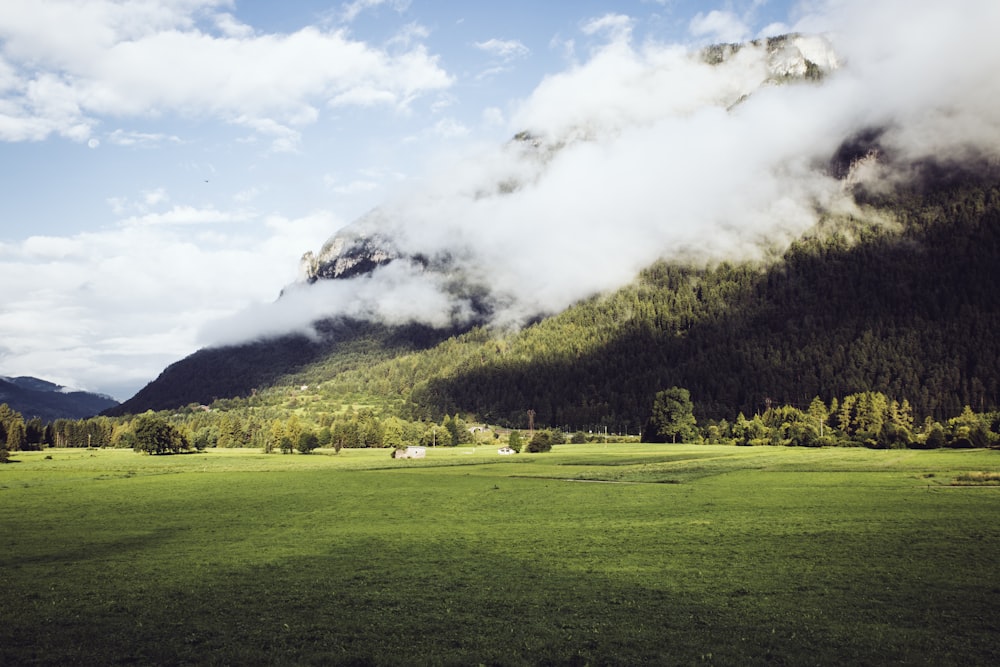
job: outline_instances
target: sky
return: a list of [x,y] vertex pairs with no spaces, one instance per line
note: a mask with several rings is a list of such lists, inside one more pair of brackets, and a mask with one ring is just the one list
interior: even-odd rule
[[[331,286],[274,300],[299,277],[299,258],[375,207],[387,212],[402,244],[414,252],[461,248],[469,271],[494,284],[508,322],[620,285],[667,248],[722,256],[777,233],[791,237],[814,222],[807,201],[836,204],[836,187],[816,173],[814,159],[854,127],[891,121],[897,149],[923,155],[997,140],[992,114],[998,49],[985,30],[1000,23],[996,3],[987,0],[862,2],[854,0],[664,0],[482,3],[409,0],[297,1],[181,0],[3,0],[0,17],[0,376],[30,375],[125,400],[175,361],[204,346],[307,325],[309,318],[339,313],[433,322],[456,307],[441,283],[388,266],[373,283]],[[821,93],[802,87],[764,91],[732,114],[719,104],[755,81],[761,65],[748,57],[712,73],[684,58],[695,47],[785,33],[792,29],[825,35],[843,58],[843,69]],[[571,147],[549,161],[516,155],[507,140],[523,129]],[[482,185],[512,175],[531,186],[501,202],[468,195]]]

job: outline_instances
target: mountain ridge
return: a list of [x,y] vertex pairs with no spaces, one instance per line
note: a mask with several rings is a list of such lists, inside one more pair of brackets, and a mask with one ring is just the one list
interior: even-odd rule
[[58,384],[30,376],[7,377],[0,375],[0,403],[4,403],[27,419],[38,418],[49,422],[58,419],[80,419],[93,416],[118,405],[117,401],[106,395],[69,389]]

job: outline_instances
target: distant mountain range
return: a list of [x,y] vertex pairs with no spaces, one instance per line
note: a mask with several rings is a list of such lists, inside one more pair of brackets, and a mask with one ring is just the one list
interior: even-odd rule
[[4,403],[27,419],[39,418],[48,423],[60,418],[71,419],[80,419],[90,417],[110,408],[117,406],[118,402],[107,396],[88,392],[71,390],[57,384],[30,376],[10,377],[0,376],[0,404]]

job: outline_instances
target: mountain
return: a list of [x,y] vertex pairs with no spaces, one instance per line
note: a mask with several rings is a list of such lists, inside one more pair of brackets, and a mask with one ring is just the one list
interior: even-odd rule
[[[599,120],[578,120],[556,130],[524,130],[514,135],[496,154],[478,164],[459,164],[461,172],[440,183],[429,182],[425,193],[375,209],[333,235],[317,253],[307,251],[300,262],[300,285],[367,277],[381,278],[391,290],[402,282],[425,284],[446,298],[444,319],[452,326],[461,320],[510,319],[525,322],[558,309],[546,304],[538,305],[497,279],[499,273],[482,268],[490,263],[481,249],[491,244],[483,226],[506,223],[492,216],[480,221],[475,208],[488,210],[517,200],[517,196],[530,197],[540,184],[578,151],[586,151],[620,135],[623,123],[649,124],[652,118],[609,121],[598,112]],[[841,66],[830,42],[822,36],[791,34],[738,44],[718,44],[683,56],[673,67],[712,78],[689,104],[667,105],[662,113],[686,115],[702,107],[721,110],[732,115],[758,93],[782,86],[815,84]],[[386,317],[385,307],[362,303],[360,317]],[[514,249],[531,248],[530,243],[517,247],[518,232],[512,229],[504,240],[514,239]],[[343,304],[342,311],[354,316],[358,300]],[[524,216],[526,211],[516,209],[509,214]],[[394,272],[378,271],[393,264]]]
[[28,376],[19,377],[0,377],[0,403],[6,403],[13,410],[23,415],[25,419],[40,418],[47,423],[61,418],[70,419],[80,419],[90,417],[118,405],[117,401],[107,396],[81,391],[73,391],[51,382]]
[[169,366],[153,381],[128,400],[105,410],[103,414],[115,416],[182,407],[192,403],[209,404],[218,399],[250,396],[259,390],[274,386],[302,384],[309,369],[319,365],[326,367],[325,374],[333,375],[434,345],[459,332],[454,329],[441,330],[417,324],[392,327],[376,323],[339,318],[316,323],[316,333],[312,336],[294,334],[240,345],[203,349]]
[[869,199],[869,212],[894,222],[893,226],[833,218],[792,245],[775,263],[722,264],[699,268],[662,263],[646,269],[635,283],[611,295],[594,298],[528,328],[511,339],[476,346],[450,369],[437,371],[410,394],[415,414],[472,413],[487,421],[525,426],[527,408],[535,410],[537,422],[577,429],[606,425],[615,430],[636,432],[647,417],[655,392],[676,385],[690,389],[699,418],[733,420],[738,413],[762,413],[769,404],[806,408],[816,395],[826,402],[857,392],[877,391],[912,404],[916,414],[940,419],[959,414],[965,404],[985,413],[1000,408],[1000,341],[993,333],[1000,325],[1000,294],[994,288],[1000,278],[1000,176],[994,171],[988,184],[965,172],[937,172],[950,178]]
[[[832,214],[773,260],[694,266],[661,262],[644,270],[635,282],[609,294],[595,296],[513,333],[477,327],[464,333],[422,327],[396,328],[364,322],[327,322],[325,338],[286,337],[245,346],[205,350],[173,365],[137,396],[111,412],[118,414],[258,393],[251,404],[261,406],[286,401],[282,387],[295,387],[294,396],[334,411],[341,405],[394,402],[394,411],[409,418],[435,418],[461,411],[486,421],[525,426],[527,409],[536,410],[536,424],[638,431],[657,391],[675,384],[690,389],[699,418],[728,419],[763,411],[770,402],[806,407],[815,395],[827,401],[861,391],[879,391],[912,404],[918,416],[952,417],[968,404],[983,412],[1000,408],[1000,339],[993,335],[1000,324],[1000,224],[1000,172],[977,163],[966,168],[925,165],[922,176],[892,192],[857,192],[868,219]],[[875,144],[862,141],[856,150],[867,155]],[[838,156],[851,161],[846,147]]]
[[492,422],[522,426],[530,409],[539,425],[636,430],[645,421],[655,392],[675,384],[690,389],[699,416],[722,420],[756,412],[772,402],[804,406],[816,395],[827,401],[856,392],[877,391],[910,402],[919,416],[950,416],[967,404],[984,411],[1000,407],[1000,302],[994,287],[1000,275],[1000,149],[965,132],[976,129],[958,96],[933,100],[935,113],[924,113],[912,96],[895,108],[892,95],[871,96],[886,77],[837,76],[841,63],[824,39],[795,35],[738,45],[718,45],[692,55],[656,51],[646,62],[634,54],[606,53],[596,70],[632,78],[612,91],[640,96],[636,106],[610,96],[584,109],[561,103],[568,88],[593,85],[588,67],[546,81],[534,97],[571,116],[554,123],[544,113],[498,151],[462,165],[422,191],[374,210],[302,258],[301,281],[286,288],[272,313],[307,312],[314,321],[289,323],[287,335],[203,350],[173,365],[113,414],[167,409],[229,397],[231,405],[295,409],[308,402],[327,412],[365,404],[410,418],[435,418],[461,411]]

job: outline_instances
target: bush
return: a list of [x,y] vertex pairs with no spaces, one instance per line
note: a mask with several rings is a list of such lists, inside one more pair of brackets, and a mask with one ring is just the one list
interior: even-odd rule
[[938,423],[934,423],[927,431],[923,437],[917,437],[909,444],[909,448],[926,450],[942,448],[946,445],[946,436],[943,427]]
[[296,444],[296,449],[302,454],[308,454],[319,447],[319,440],[317,435],[311,431],[306,431],[301,433]]
[[527,446],[526,451],[530,453],[541,453],[551,451],[553,444],[553,435],[551,431],[546,430],[544,431],[536,431]]

